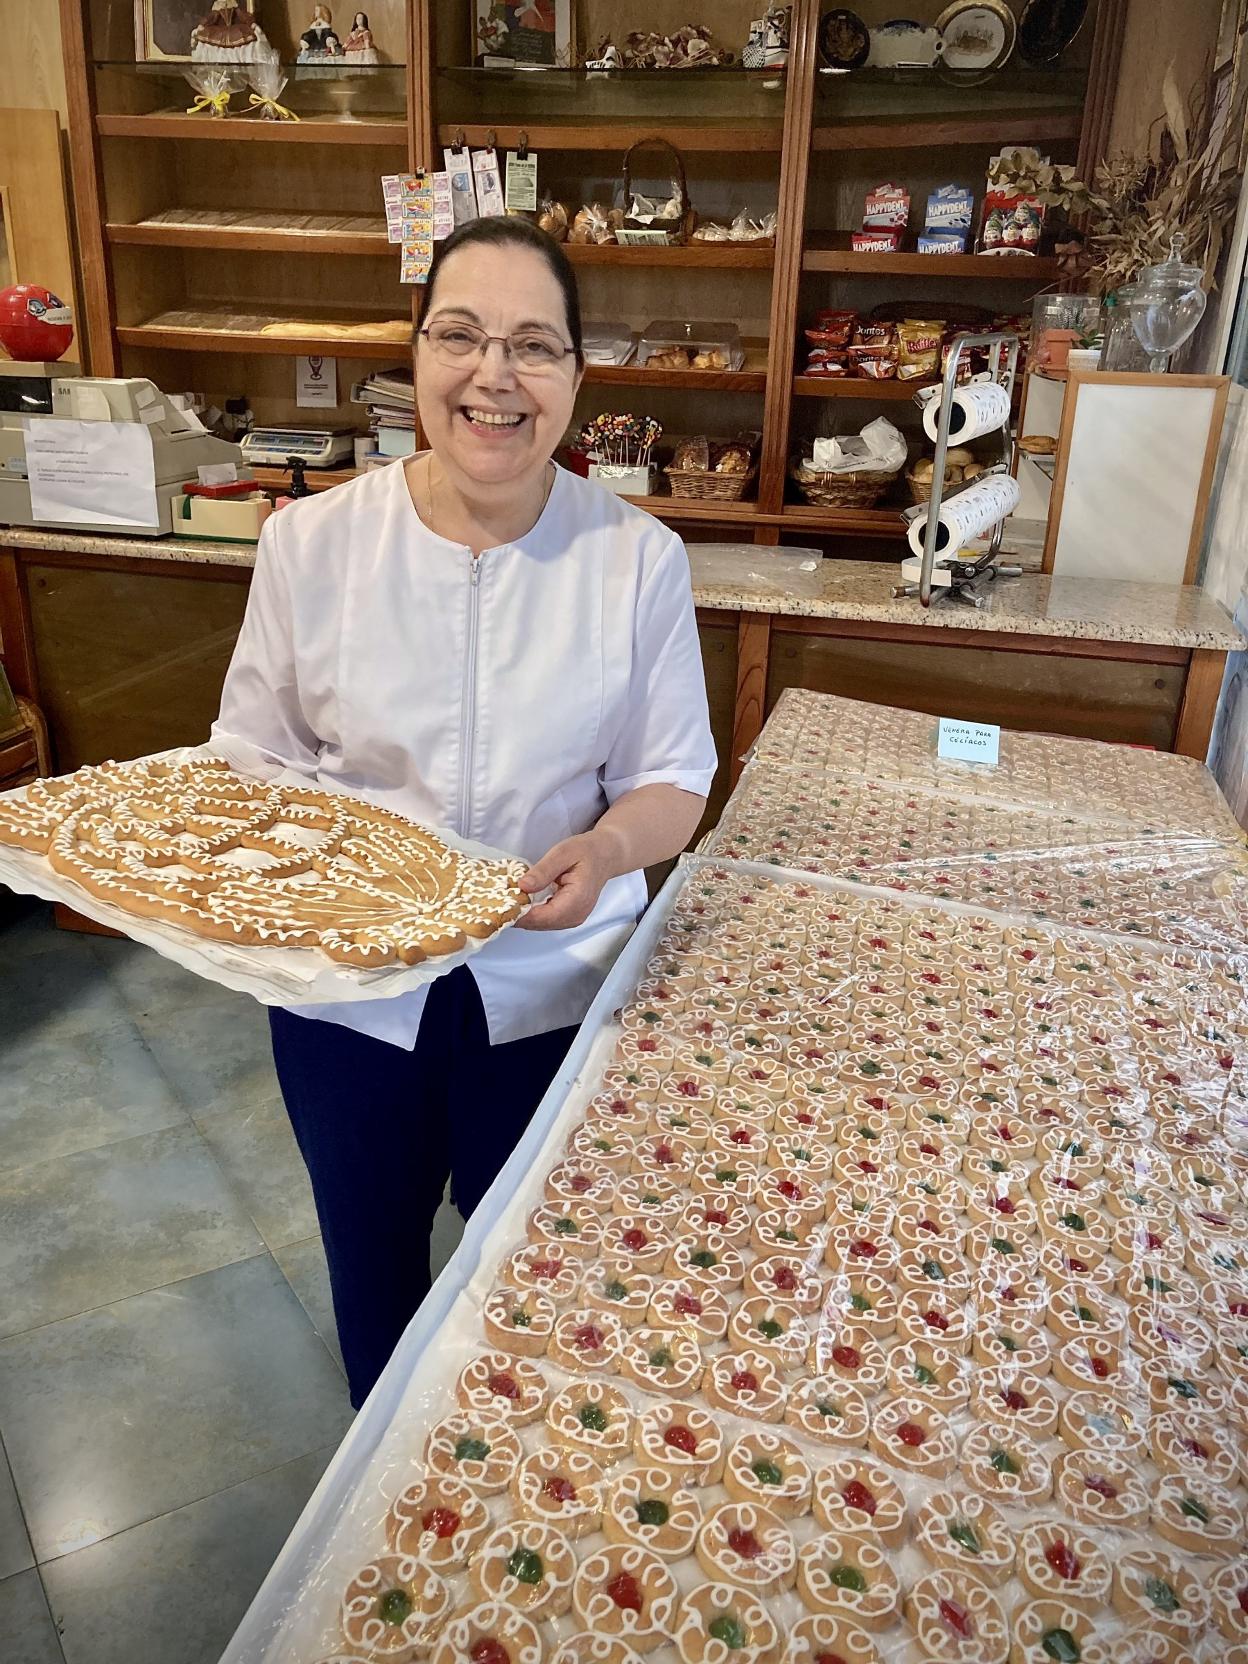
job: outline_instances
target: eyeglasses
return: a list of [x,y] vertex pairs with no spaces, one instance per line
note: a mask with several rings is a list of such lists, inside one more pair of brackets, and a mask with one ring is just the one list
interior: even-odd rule
[[475,325],[460,321],[442,320],[418,331],[427,341],[438,360],[447,364],[456,364],[475,356],[484,357],[490,342],[500,342],[506,356],[519,371],[532,375],[551,372],[559,368],[564,358],[575,353],[575,348],[565,345],[556,337],[538,332],[526,331],[502,337],[492,336]]

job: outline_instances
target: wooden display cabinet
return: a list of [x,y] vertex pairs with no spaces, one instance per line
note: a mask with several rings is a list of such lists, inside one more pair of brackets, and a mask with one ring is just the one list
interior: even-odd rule
[[[336,78],[292,70],[282,101],[300,114],[298,123],[187,114],[191,93],[177,65],[134,65],[133,0],[61,0],[90,371],[145,375],[169,390],[195,388],[215,403],[246,393],[259,422],[297,420],[292,354],[317,352],[338,359],[339,410],[319,410],[317,421],[358,422],[349,386],[380,364],[406,360],[422,292],[398,284],[398,251],[386,243],[379,175],[440,163],[446,144],[527,145],[539,154],[539,189],[570,205],[612,199],[627,146],[653,134],[669,139],[685,157],[692,202],[703,219],[778,211],[775,248],[712,244],[665,248],[571,247],[587,318],[620,320],[638,329],[661,315],[734,321],[747,345],[746,365],[732,375],[590,366],[576,416],[631,409],[655,415],[669,434],[755,430],[762,435],[754,500],[728,504],[649,497],[642,504],[691,537],[731,537],[875,554],[904,534],[896,503],[865,510],[821,509],[794,501],[786,479],[792,445],[818,432],[855,431],[879,412],[913,428],[912,389],[895,382],[825,383],[802,375],[801,327],[819,306],[906,301],[921,318],[954,301],[1017,314],[1058,272],[1044,259],[857,254],[848,245],[869,185],[894,178],[911,189],[913,226],[931,187],[954,180],[982,192],[987,159],[1005,143],[1032,143],[1088,169],[1105,148],[1126,0],[1094,0],[1091,19],[1057,71],[1011,67],[972,87],[929,74],[824,73],[816,51],[822,0],[794,0],[788,70],[713,69],[596,74],[582,70],[500,71],[472,67],[471,0],[371,0],[366,9],[386,65]],[[691,0],[640,0],[630,13],[613,0],[573,0],[580,52],[635,27],[669,31],[705,15]],[[256,0],[260,21],[288,64],[312,9],[303,0]],[[717,40],[738,54],[761,0],[720,0],[711,19]],[[866,0],[859,8],[870,24],[891,16],[891,0]],[[392,339],[352,338],[357,323],[389,323]],[[266,325],[301,321],[307,333],[272,335]],[[661,177],[633,182],[667,194]]]

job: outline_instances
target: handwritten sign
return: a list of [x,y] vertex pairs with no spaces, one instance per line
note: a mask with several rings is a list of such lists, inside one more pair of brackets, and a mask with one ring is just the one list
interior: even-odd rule
[[994,767],[999,763],[1000,726],[981,724],[956,719],[940,718],[938,734],[938,757],[945,760],[963,761]]

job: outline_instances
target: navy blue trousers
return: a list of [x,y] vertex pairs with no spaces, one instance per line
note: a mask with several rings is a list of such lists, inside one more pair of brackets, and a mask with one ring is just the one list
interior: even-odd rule
[[432,984],[413,1052],[338,1025],[269,1008],[273,1053],[282,1094],[312,1184],[328,1265],[337,1327],[353,1405],[361,1406],[430,1286],[429,1234],[449,1176],[456,1205],[465,1219],[473,1212],[528,1124],[576,1033],[569,1027],[492,1047],[477,986],[467,969],[462,966]]

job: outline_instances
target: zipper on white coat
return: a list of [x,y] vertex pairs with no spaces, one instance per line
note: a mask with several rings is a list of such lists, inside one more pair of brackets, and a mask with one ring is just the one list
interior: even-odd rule
[[460,835],[466,837],[472,836],[472,780],[474,764],[474,742],[477,681],[477,659],[479,612],[479,588],[483,553],[474,557],[470,555],[469,588],[469,609],[463,692],[461,703],[460,767]]

